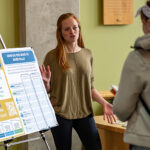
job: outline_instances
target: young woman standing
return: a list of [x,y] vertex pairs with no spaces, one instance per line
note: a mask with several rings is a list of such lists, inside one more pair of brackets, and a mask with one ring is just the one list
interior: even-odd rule
[[57,119],[59,126],[51,129],[54,139],[57,150],[71,150],[71,144],[72,128],[74,128],[78,134],[86,150],[101,150],[101,145],[99,135],[93,118],[92,99],[103,105],[104,111],[104,115],[111,124],[114,119],[112,105],[100,96],[98,91],[94,88],[93,83],[94,78],[93,73],[93,59],[91,51],[85,48],[84,49],[84,45],[81,33],[81,27],[79,21],[76,16],[70,13],[67,13],[60,16],[57,22],[57,31],[56,35],[57,39],[57,47],[49,52],[47,54],[44,61],[44,65],[40,68],[44,83],[48,93],[50,93],[50,99],[55,111]]

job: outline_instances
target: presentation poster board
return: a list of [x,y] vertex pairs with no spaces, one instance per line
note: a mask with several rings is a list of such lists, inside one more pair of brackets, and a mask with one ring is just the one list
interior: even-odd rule
[[57,125],[57,122],[54,111],[50,102],[42,80],[38,64],[36,57],[32,48],[26,47],[27,48],[22,48],[8,49],[0,50],[0,141],[4,141],[13,138],[43,130],[48,129]]

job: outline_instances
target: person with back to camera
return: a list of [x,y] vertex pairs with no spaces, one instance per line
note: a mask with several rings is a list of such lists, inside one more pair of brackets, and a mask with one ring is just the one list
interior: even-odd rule
[[71,150],[71,144],[72,128],[74,128],[78,134],[86,150],[101,150],[101,145],[99,136],[93,117],[92,103],[91,100],[92,99],[103,105],[104,111],[104,119],[107,118],[108,122],[112,123],[115,119],[113,115],[112,105],[100,96],[98,91],[93,87],[93,79],[94,81],[93,72],[93,59],[91,51],[85,48],[82,38],[81,31],[81,27],[79,21],[76,16],[70,13],[67,13],[60,16],[57,22],[57,29],[56,33],[57,41],[57,45],[55,49],[48,52],[45,58],[44,63],[40,68],[41,73],[47,92],[50,93],[50,99],[56,114],[56,117],[59,125],[51,129],[51,130],[57,150]]
[[127,58],[124,65],[123,69],[119,86],[119,89],[115,97],[113,104],[113,108],[114,112],[121,121],[128,121],[127,128],[124,135],[124,141],[130,144],[130,150],[150,150],[150,113],[149,115],[150,107],[150,33],[150,1],[147,1],[146,5],[142,6],[137,12],[136,16],[141,15],[141,19],[143,26],[143,31],[145,35],[136,39],[134,46],[135,50],[131,52],[130,53]]

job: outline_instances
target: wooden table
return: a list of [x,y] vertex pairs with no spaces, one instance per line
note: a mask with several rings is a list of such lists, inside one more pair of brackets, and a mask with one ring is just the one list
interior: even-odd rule
[[129,144],[123,142],[123,134],[125,130],[125,127],[122,127],[122,125],[116,124],[110,124],[106,122],[108,121],[103,120],[103,116],[96,116],[94,117],[98,130],[98,131],[100,135],[102,146],[102,150],[129,150]]
[[107,100],[112,100],[114,98],[114,94],[110,91],[101,91],[99,92],[102,97]]

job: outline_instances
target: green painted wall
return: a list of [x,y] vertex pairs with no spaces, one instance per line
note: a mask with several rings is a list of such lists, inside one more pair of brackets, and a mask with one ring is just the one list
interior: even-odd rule
[[[135,39],[143,34],[142,29],[142,25],[140,21],[140,17],[136,18],[134,18],[134,23],[130,25],[110,25],[104,26],[102,23],[102,0],[80,0],[80,18],[82,29],[83,37],[85,42],[85,46],[90,49],[92,50],[94,58],[94,68],[95,82],[94,84],[98,91],[109,90],[110,86],[114,84],[118,85],[122,67],[124,61],[128,54],[132,49],[129,47],[134,44]],[[134,15],[135,17],[136,12],[139,7],[145,3],[145,0],[141,1],[142,0],[134,0]],[[100,114],[100,109],[101,111],[100,105],[94,102],[93,104],[94,108],[96,114]]]
[[[6,47],[10,48],[13,47],[17,47],[19,46],[18,42],[19,44],[18,23],[18,0],[0,0],[0,34],[1,34],[6,46]],[[1,45],[0,48],[2,48]]]
[[[4,41],[7,48],[18,47],[19,45],[18,22],[18,0],[0,0],[0,33]],[[9,148],[10,150],[14,150],[21,149],[20,145],[16,145]],[[0,150],[4,150],[4,148],[2,147],[0,147]],[[1,48],[2,48],[1,44],[0,47]],[[0,144],[4,144],[2,143],[0,143]]]

